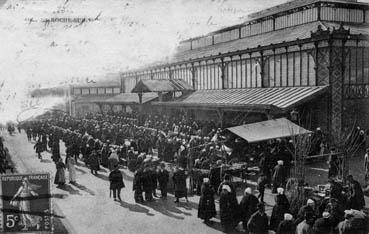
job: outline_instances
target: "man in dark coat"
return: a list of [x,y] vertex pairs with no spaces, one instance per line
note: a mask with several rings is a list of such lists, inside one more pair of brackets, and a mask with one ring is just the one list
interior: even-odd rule
[[210,182],[213,188],[216,189],[218,188],[221,182],[221,165],[222,161],[218,161],[216,166],[211,167],[209,176]]
[[198,218],[203,219],[206,224],[211,218],[215,217],[216,213],[214,198],[215,192],[211,185],[210,186],[209,179],[204,177],[204,181],[201,188],[201,194],[199,202],[198,211]]
[[44,147],[41,141],[39,139],[34,146],[34,150],[35,148],[37,155],[38,153],[38,157],[41,161],[42,159],[41,153],[43,152]]
[[152,186],[151,170],[148,164],[146,164],[143,173],[142,183],[143,181],[143,189],[145,193],[145,200],[148,201],[153,201],[152,192],[153,188],[152,190],[153,184]]
[[250,218],[248,222],[247,227],[249,231],[250,234],[267,234],[268,232],[269,227],[268,222],[268,218],[265,212],[265,207],[263,203],[260,203],[257,205],[258,211],[253,214]]
[[166,198],[167,196],[167,186],[169,179],[169,172],[165,169],[165,165],[166,164],[162,163],[158,172],[158,179],[159,187],[161,191],[161,196],[162,198]]
[[117,201],[117,196],[120,202],[121,200],[122,202],[120,195],[121,189],[125,187],[122,174],[119,170],[118,165],[114,165],[114,170],[109,174],[110,188],[113,192],[113,196],[115,201]]
[[252,214],[254,214],[257,210],[257,205],[259,202],[256,196],[252,193],[252,189],[250,188],[246,188],[242,200],[241,200],[239,208],[240,208],[240,219],[243,223],[243,227],[246,231],[247,229],[247,223]]
[[284,161],[280,160],[276,163],[279,163],[275,166],[274,170],[273,179],[272,177],[273,183],[273,188],[272,193],[276,193],[277,192],[277,188],[280,187],[284,188],[286,179],[286,175],[284,165],[283,167],[283,162]]
[[111,152],[107,144],[105,142],[101,151],[101,165],[107,168],[109,163],[108,161],[109,161],[108,159],[111,153]]
[[179,198],[185,197],[187,202],[188,202],[187,193],[186,179],[186,175],[184,169],[182,168],[180,168],[176,170],[173,175],[173,179],[175,190],[175,199],[176,197],[175,203],[177,203],[179,202]]
[[59,161],[60,157],[60,152],[59,139],[58,138],[54,139],[54,141],[52,147],[52,158],[55,163],[57,163]]
[[100,168],[98,156],[96,150],[95,151],[94,149],[89,157],[89,164],[92,175],[93,174],[97,175],[99,170],[100,170]]
[[157,197],[156,191],[158,182],[158,175],[156,169],[155,165],[154,167],[153,165],[150,169],[150,175],[152,186],[152,193],[154,197]]
[[143,193],[143,168],[141,167],[139,168],[138,168],[134,175],[133,184],[134,198],[136,203],[141,203],[144,201],[142,193]]

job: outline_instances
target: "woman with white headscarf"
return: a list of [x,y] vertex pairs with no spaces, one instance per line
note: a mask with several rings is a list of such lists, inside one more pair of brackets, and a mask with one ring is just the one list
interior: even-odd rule
[[252,189],[249,187],[245,189],[243,198],[242,199],[240,203],[240,219],[243,223],[243,227],[246,231],[247,229],[247,224],[252,214],[254,214],[257,210],[257,205],[259,202],[258,198],[254,195]]
[[273,208],[271,217],[270,222],[270,229],[276,231],[281,221],[283,221],[284,217],[284,214],[289,212],[289,207],[290,205],[288,200],[285,194],[284,193],[284,189],[282,188],[278,188],[277,191],[278,194],[277,195],[275,198],[275,205]]
[[279,225],[276,233],[279,234],[296,234],[296,227],[293,221],[293,216],[291,214],[287,213],[284,214],[284,219]]
[[220,217],[221,225],[226,233],[231,231],[235,228],[238,223],[238,216],[237,218],[238,210],[238,202],[236,198],[232,193],[231,187],[228,185],[222,185],[221,189],[219,202],[220,212]]
[[211,185],[209,181],[209,178],[203,178],[203,183],[201,187],[201,194],[199,202],[198,211],[198,218],[203,219],[206,224],[211,218],[215,217],[216,213],[214,198],[215,192]]
[[[41,188],[41,186],[30,183],[27,177],[23,177],[22,179],[22,183],[17,192],[9,203],[18,206],[20,213],[20,220],[19,225],[23,226],[23,231],[29,230],[29,228],[34,228],[39,229],[40,225],[41,217],[32,215],[30,214],[31,210],[31,206],[30,202],[32,197],[34,196],[38,196],[38,195],[35,191]],[[18,203],[16,202],[14,201],[18,201]]]

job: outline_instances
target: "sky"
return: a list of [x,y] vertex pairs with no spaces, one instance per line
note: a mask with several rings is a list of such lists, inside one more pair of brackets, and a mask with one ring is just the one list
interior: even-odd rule
[[[94,80],[102,79],[107,73],[115,73],[144,66],[157,61],[162,61],[174,53],[176,47],[181,40],[206,34],[212,31],[246,21],[249,14],[287,1],[285,0],[270,0],[266,1],[254,0],[0,0],[0,123],[9,120],[14,120],[28,99],[27,92],[30,88],[39,87],[50,87],[62,84],[74,84],[78,78],[81,82],[88,77]],[[65,18],[74,19],[79,22],[70,23],[62,22],[53,22],[53,19],[63,19]],[[44,105],[52,105],[55,101],[48,100]]]

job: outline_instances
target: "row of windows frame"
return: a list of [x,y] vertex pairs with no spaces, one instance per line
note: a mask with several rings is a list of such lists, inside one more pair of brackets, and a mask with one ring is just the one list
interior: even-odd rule
[[[264,79],[261,79],[261,67],[256,65],[254,70],[250,69],[251,64],[255,65],[259,61],[260,66],[261,57],[260,52],[250,54],[246,54],[233,58],[228,57],[223,60],[226,65],[225,70],[224,83],[223,83],[221,71],[222,66],[221,59],[202,61],[193,66],[190,64],[182,64],[173,68],[163,68],[156,71],[151,70],[139,73],[125,74],[122,79],[126,80],[127,86],[126,91],[130,92],[129,88],[139,80],[156,79],[183,79],[196,89],[247,88],[260,87],[311,86],[318,85],[316,78],[314,44],[306,44],[300,47],[296,46],[267,51],[263,51]],[[346,57],[344,79],[346,84],[356,84],[369,83],[369,43],[365,41],[348,40],[347,44],[346,53],[349,55]],[[357,58],[361,59],[361,63],[353,63],[353,57],[351,52],[353,49],[363,51],[355,55],[355,59]],[[232,67],[230,70],[228,64],[236,64],[245,65],[244,70]],[[276,69],[274,61],[278,62],[278,58],[283,64]],[[327,48],[328,42],[323,42],[319,48]],[[211,69],[202,70],[200,69],[211,66]],[[249,77],[241,77],[248,72]],[[203,80],[203,76],[206,76],[207,82]],[[191,75],[195,73],[195,80]],[[283,76],[287,76],[287,79],[282,79]],[[193,67],[196,72],[192,72]],[[210,82],[209,83],[209,79],[214,79]],[[286,69],[281,67],[285,65]],[[366,65],[361,67],[360,64]],[[258,54],[260,56],[252,56]],[[195,81],[195,86],[192,82]]]
[[73,95],[95,95],[118,94],[121,92],[121,88],[119,87],[109,87],[105,88],[106,87],[102,88],[73,88]]

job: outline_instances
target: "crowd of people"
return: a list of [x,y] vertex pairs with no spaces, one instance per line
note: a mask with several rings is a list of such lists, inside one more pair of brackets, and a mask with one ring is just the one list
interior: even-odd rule
[[[245,231],[251,233],[267,233],[269,229],[279,233],[351,233],[347,230],[366,231],[366,220],[362,219],[365,215],[360,211],[365,205],[363,192],[360,185],[352,176],[348,176],[349,186],[345,188],[333,179],[338,173],[330,175],[330,192],[322,202],[307,197],[305,206],[292,209],[291,202],[284,193],[293,163],[293,158],[291,152],[292,142],[278,139],[267,143],[251,145],[227,135],[213,123],[187,120],[165,116],[126,114],[90,114],[80,118],[59,114],[55,115],[46,115],[36,121],[26,122],[21,126],[26,130],[28,141],[36,140],[35,149],[41,161],[43,152],[50,149],[57,170],[54,182],[60,187],[66,183],[65,168],[69,171],[70,183],[76,183],[75,166],[81,159],[90,169],[92,174],[96,175],[102,166],[110,169],[110,188],[115,200],[121,200],[120,192],[125,186],[122,175],[118,169],[119,164],[127,165],[130,170],[134,172],[133,188],[135,201],[139,203],[152,201],[158,196],[156,190],[159,188],[162,199],[166,199],[170,178],[173,182],[175,202],[179,202],[182,197],[188,201],[186,179],[192,169],[209,169],[210,173],[195,180],[195,188],[200,197],[198,212],[198,217],[209,223],[212,218],[216,216],[215,199],[219,198],[219,211],[221,223],[225,232],[231,232],[241,221]],[[257,155],[255,162],[259,162],[260,170],[257,191],[247,187],[239,204],[236,195],[236,189],[231,181],[231,176],[221,171],[223,163],[237,162],[242,158],[249,159]],[[264,190],[270,186],[275,197],[275,204],[270,218],[265,214]],[[314,135],[314,144],[321,145],[324,140],[324,134],[319,130]],[[66,149],[66,159],[64,163],[60,156],[60,139],[64,142]],[[175,166],[172,178],[165,162],[172,162]],[[353,220],[362,220],[361,225],[352,225]]]
[[4,144],[4,140],[1,136],[0,138],[0,174],[6,174],[8,170],[9,171],[12,173],[14,172],[14,168],[10,160],[9,159],[8,149],[7,149]]

